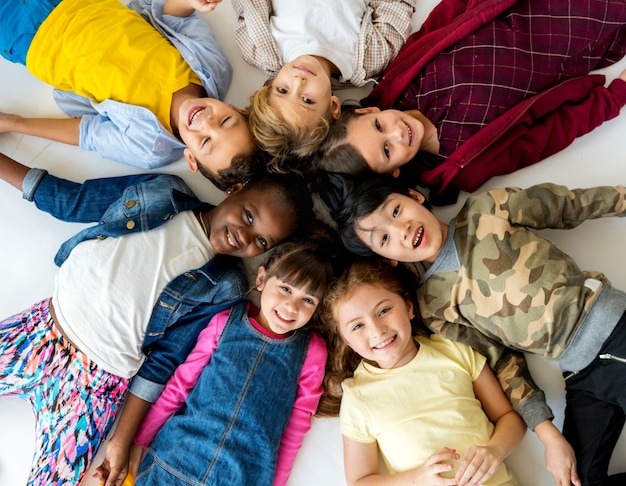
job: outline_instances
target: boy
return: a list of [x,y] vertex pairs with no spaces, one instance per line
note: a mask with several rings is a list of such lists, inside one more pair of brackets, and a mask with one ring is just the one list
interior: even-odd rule
[[[305,226],[312,219],[311,198],[297,178],[274,177],[252,180],[214,207],[199,201],[178,177],[160,174],[138,175],[74,183],[25,166],[0,154],[0,177],[24,192],[24,197],[55,217],[74,222],[98,222],[65,241],[54,260],[60,267],[52,297],[0,323],[0,354],[5,358],[0,368],[0,395],[14,394],[30,400],[36,410],[37,445],[29,484],[63,484],[80,480],[116,415],[131,377],[131,392],[124,406],[124,414],[139,414],[157,397],[171,373],[193,346],[198,333],[213,314],[243,298],[249,286],[236,257],[258,256]],[[129,459],[120,457],[120,469]],[[124,430],[124,416],[118,426]]]
[[57,102],[70,119],[26,119],[16,115],[0,114],[0,132],[10,131],[47,138],[95,151],[106,158],[143,168],[155,168],[171,162],[184,155],[192,170],[200,170],[214,182],[219,179],[218,173],[243,162],[239,159],[254,151],[255,145],[248,127],[245,112],[222,102],[232,78],[232,69],[205,21],[195,14],[195,10],[210,11],[216,4],[182,0],[132,0],[128,8],[117,0],[41,0],[37,2],[5,2],[0,7],[0,53],[10,61],[24,64],[33,75],[56,88],[54,95]]

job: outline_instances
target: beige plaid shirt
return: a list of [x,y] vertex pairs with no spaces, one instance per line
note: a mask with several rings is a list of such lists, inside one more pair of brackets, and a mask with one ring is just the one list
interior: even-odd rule
[[[378,77],[389,62],[393,59],[404,44],[412,28],[412,15],[415,9],[416,0],[371,0],[362,19],[356,52],[353,61],[353,74],[348,83],[334,85],[338,87],[362,86]],[[282,61],[279,50],[271,34],[269,23],[272,12],[271,0],[232,0],[233,7],[238,17],[234,36],[245,61],[267,73],[270,78],[274,78],[282,66]]]

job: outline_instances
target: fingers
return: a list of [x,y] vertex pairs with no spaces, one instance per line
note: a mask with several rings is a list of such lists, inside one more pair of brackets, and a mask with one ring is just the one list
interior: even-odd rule
[[460,463],[455,478],[458,482],[459,486],[470,485],[476,485],[481,484],[488,480],[495,472],[501,463],[491,455],[487,449],[480,447],[471,447]]

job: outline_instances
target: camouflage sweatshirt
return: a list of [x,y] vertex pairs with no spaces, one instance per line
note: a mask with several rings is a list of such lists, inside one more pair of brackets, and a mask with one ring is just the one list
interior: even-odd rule
[[469,198],[449,226],[448,236],[437,259],[421,278],[418,293],[421,314],[427,326],[437,333],[470,345],[487,356],[503,387],[516,409],[531,428],[551,416],[543,395],[532,381],[521,352],[535,353],[558,362],[563,371],[579,371],[592,361],[626,309],[626,293],[613,288],[602,273],[581,270],[572,258],[560,250],[556,245],[532,230],[546,228],[567,229],[575,227],[587,219],[626,215],[626,188],[619,186],[572,190],[552,184],[542,184],[525,189],[507,188],[488,191]]

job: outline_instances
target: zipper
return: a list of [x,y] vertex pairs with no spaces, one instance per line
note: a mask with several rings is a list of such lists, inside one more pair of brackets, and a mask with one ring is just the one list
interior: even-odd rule
[[611,360],[615,360],[624,363],[626,363],[626,358],[624,358],[612,355],[613,354],[606,353],[608,354],[600,354],[599,357],[600,359]]

